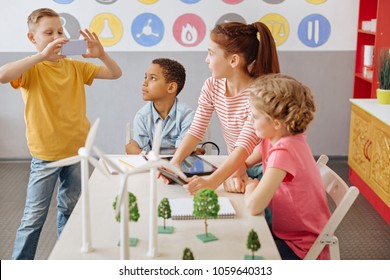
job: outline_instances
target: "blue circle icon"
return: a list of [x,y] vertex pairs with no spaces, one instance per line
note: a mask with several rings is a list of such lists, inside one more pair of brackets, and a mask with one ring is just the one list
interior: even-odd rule
[[183,2],[187,4],[194,4],[201,1],[202,0],[180,0]]
[[53,1],[59,4],[69,4],[73,2],[75,0],[55,0]]
[[143,13],[136,17],[132,23],[131,32],[133,37],[135,41],[141,45],[146,46],[152,46],[157,44],[163,39],[164,33],[164,25],[160,18],[154,14],[150,13]]
[[298,30],[298,36],[302,43],[307,46],[312,48],[320,46],[327,42],[330,36],[331,30],[331,26],[328,20],[323,16],[319,14],[311,14],[303,19],[299,25]]

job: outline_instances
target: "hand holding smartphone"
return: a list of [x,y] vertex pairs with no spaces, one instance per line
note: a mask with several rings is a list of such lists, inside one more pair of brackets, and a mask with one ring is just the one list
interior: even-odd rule
[[59,54],[64,55],[81,55],[86,53],[87,51],[87,41],[82,39],[83,40],[71,40],[63,44],[62,43],[61,53]]

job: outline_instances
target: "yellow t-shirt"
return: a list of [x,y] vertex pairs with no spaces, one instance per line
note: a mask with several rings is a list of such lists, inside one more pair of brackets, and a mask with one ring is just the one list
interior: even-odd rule
[[80,147],[84,146],[90,125],[86,115],[86,102],[85,89],[84,85],[91,85],[101,66],[82,61],[69,59],[62,59],[58,62],[50,62],[46,61],[37,64],[32,67],[18,79],[11,82],[11,84],[15,89],[21,88],[23,98],[25,105],[26,134],[28,147],[32,156],[42,160],[46,160],[53,161],[76,155]]

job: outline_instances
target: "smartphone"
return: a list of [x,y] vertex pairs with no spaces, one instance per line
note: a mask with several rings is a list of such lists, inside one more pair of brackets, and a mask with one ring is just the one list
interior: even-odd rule
[[61,50],[61,55],[78,55],[85,54],[87,50],[87,41],[85,40],[71,40],[61,45],[63,46],[62,47]]

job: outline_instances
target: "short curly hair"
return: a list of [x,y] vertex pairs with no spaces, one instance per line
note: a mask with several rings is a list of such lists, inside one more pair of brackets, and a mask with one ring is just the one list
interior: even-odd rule
[[174,82],[177,84],[177,89],[176,96],[180,93],[183,88],[185,84],[186,77],[186,73],[185,69],[183,65],[176,61],[168,58],[157,58],[152,61],[152,64],[156,64],[160,66],[162,69],[163,75],[167,83]]
[[280,74],[270,74],[262,76],[255,80],[250,91],[250,101],[252,106],[257,110],[267,115],[272,119],[276,119],[285,123],[289,132],[293,135],[303,133],[307,128],[310,122],[313,120],[316,109],[313,96],[310,89],[292,77]]

